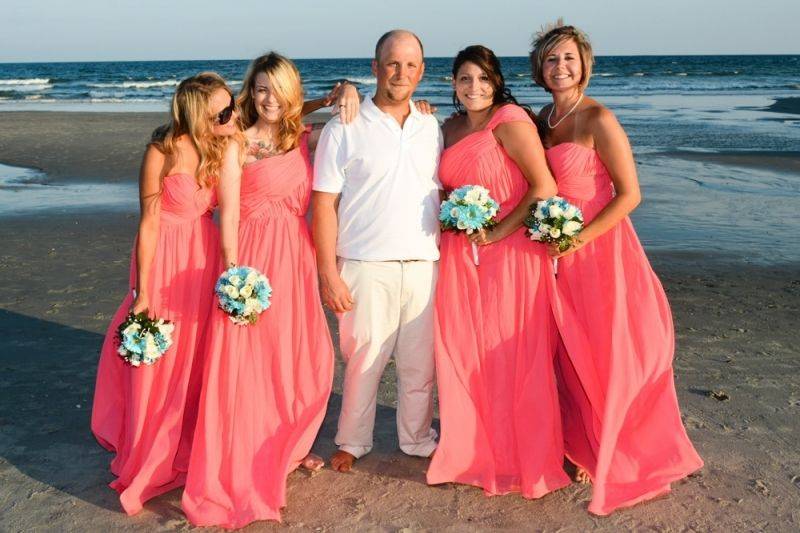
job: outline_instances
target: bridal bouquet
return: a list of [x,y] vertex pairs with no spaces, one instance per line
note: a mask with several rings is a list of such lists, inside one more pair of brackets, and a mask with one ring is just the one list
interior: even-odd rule
[[[442,202],[439,217],[442,230],[464,231],[467,235],[483,229],[490,228],[497,224],[496,216],[499,210],[499,204],[490,197],[488,189],[475,185],[466,185],[452,191],[446,200]],[[476,245],[472,243],[474,264],[479,265]]]
[[117,337],[119,342],[118,353],[126,362],[136,367],[142,364],[151,365],[161,358],[172,343],[171,335],[174,329],[174,325],[168,321],[161,319],[151,319],[145,311],[137,314],[130,313],[117,329]]
[[230,320],[238,325],[254,324],[261,313],[270,306],[270,300],[272,289],[267,278],[257,270],[251,267],[243,266],[234,266],[222,273],[215,285],[215,293],[219,301],[219,307],[228,315]]
[[[581,210],[557,195],[546,200],[543,200],[532,206],[530,215],[525,219],[524,224],[527,228],[531,240],[557,244],[559,251],[563,252],[568,249],[577,238],[583,227],[583,218]],[[556,259],[553,267],[557,266]]]

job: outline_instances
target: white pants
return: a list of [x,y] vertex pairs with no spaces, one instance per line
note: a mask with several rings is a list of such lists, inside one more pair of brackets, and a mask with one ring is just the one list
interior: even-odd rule
[[397,428],[401,450],[407,454],[428,457],[436,448],[436,432],[432,429],[434,372],[434,348],[433,302],[439,263],[428,261],[394,261],[374,262],[342,259],[339,263],[340,274],[355,300],[353,309],[339,315],[340,347],[346,366],[342,405],[335,442],[340,449],[359,458],[372,450],[378,386],[386,364],[391,356],[395,357],[397,376]]

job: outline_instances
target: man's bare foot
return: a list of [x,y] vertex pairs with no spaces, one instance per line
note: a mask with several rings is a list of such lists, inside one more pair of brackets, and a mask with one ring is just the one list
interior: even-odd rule
[[588,472],[584,469],[576,466],[576,471],[574,477],[574,481],[580,484],[591,484],[591,479]]
[[330,460],[331,468],[336,471],[344,473],[350,471],[356,459],[353,455],[345,451],[339,450],[332,455]]
[[315,454],[310,453],[301,461],[301,467],[308,470],[312,472],[318,472],[323,468],[325,464],[323,459]]

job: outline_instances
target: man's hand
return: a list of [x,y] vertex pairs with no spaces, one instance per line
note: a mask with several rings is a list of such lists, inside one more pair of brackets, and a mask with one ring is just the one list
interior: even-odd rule
[[346,284],[344,282],[338,272],[332,272],[324,275],[320,274],[320,293],[323,304],[330,308],[333,312],[340,313],[350,311],[355,303]]

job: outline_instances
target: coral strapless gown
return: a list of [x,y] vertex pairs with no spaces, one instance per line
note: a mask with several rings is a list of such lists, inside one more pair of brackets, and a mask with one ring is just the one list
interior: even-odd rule
[[[499,242],[479,248],[480,267],[473,264],[471,244],[462,233],[443,232],[441,240],[441,260],[435,311],[435,352],[442,436],[427,473],[427,483],[457,482],[482,487],[487,495],[520,492],[525,498],[537,498],[571,483],[563,468],[563,441],[553,363],[558,338],[550,307],[547,282],[554,275],[543,245],[529,241],[523,227]],[[527,191],[528,182],[494,137],[493,129],[504,122],[517,121],[532,122],[519,106],[507,105],[498,109],[484,130],[473,133],[443,152],[438,173],[446,190],[469,184],[483,185],[500,205],[500,216],[510,213]]]
[[[159,361],[151,366],[133,367],[125,363],[117,353],[116,329],[126,316],[132,303],[131,293],[124,299],[110,325],[101,350],[92,413],[91,428],[100,444],[117,454],[110,467],[117,478],[110,486],[120,493],[120,501],[127,514],[136,514],[148,499],[182,485],[187,471],[200,387],[202,339],[212,302],[212,292],[219,265],[218,231],[211,218],[216,196],[213,190],[199,187],[194,177],[187,174],[175,174],[164,177],[161,198],[159,233],[150,276],[149,298],[153,314],[174,323],[173,344]],[[136,284],[135,245],[130,268],[130,285]]]
[[[587,470],[593,481],[593,496],[588,511],[601,515],[669,491],[671,483],[699,469],[703,464],[688,438],[680,417],[673,377],[674,332],[670,307],[659,280],[651,268],[631,223],[627,217],[614,227],[576,252],[559,260],[553,307],[563,343],[556,358],[566,451],[570,459]],[[548,161],[557,181],[560,195],[581,209],[586,223],[590,222],[614,196],[609,173],[595,150],[568,141],[546,150]]]
[[312,183],[312,172],[308,157],[306,133],[299,147],[282,155],[261,159],[244,167],[241,184],[241,213],[239,235],[239,263],[258,269],[267,276],[273,289],[271,305],[252,326],[236,326],[218,309],[212,313],[199,415],[188,476],[182,504],[192,524],[240,528],[255,520],[280,520],[280,509],[286,505],[286,477],[310,451],[325,414],[332,383],[334,355],[331,339],[319,298],[315,257],[305,217]]

